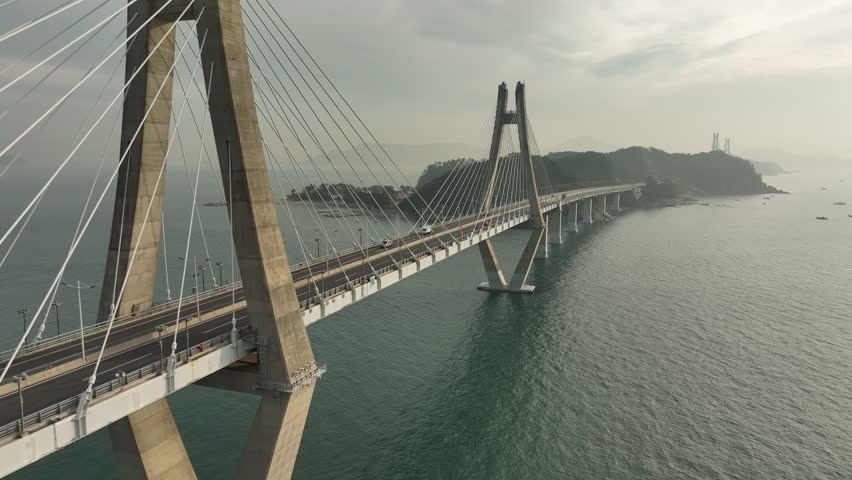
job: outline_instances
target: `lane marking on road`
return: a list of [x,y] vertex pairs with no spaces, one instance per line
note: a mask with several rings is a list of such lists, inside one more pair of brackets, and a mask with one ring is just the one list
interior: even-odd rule
[[[209,333],[209,332],[220,329],[227,324],[223,324],[206,330],[202,331],[203,334]],[[245,314],[244,316],[238,317],[237,316],[236,320],[239,321],[246,318]]]
[[[142,356],[126,362],[106,370],[98,373],[99,375],[103,375],[111,371],[132,363],[133,363],[153,355],[151,352],[147,354]],[[82,378],[84,382],[89,380],[90,376]]]

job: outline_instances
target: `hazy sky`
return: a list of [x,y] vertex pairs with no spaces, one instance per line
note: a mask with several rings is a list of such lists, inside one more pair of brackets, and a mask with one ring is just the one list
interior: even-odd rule
[[492,106],[498,81],[526,80],[531,117],[541,146],[555,146],[577,136],[591,136],[617,146],[637,144],[682,151],[708,150],[713,130],[731,138],[734,148],[773,148],[850,155],[848,117],[852,109],[852,2],[810,1],[622,1],[576,2],[552,0],[525,2],[494,0],[435,0],[428,2],[373,0],[368,8],[360,1],[280,2],[283,11],[385,139],[396,142],[470,141],[483,116]]
[[[480,142],[481,129],[492,111],[498,82],[526,81],[531,120],[543,151],[558,147],[579,137],[591,137],[614,147],[638,144],[674,151],[707,151],[714,130],[732,139],[734,154],[767,149],[845,156],[852,154],[848,140],[848,116],[852,106],[852,2],[812,1],[603,1],[599,2],[471,0],[433,0],[428,2],[401,0],[332,0],[305,2],[272,0],[380,138],[387,143]],[[0,26],[4,32],[36,11],[63,1],[27,2],[0,10]],[[0,62],[6,66],[32,48],[36,39],[0,43]],[[59,92],[87,67],[70,62],[47,86]],[[2,104],[8,106],[16,91],[3,93]],[[49,24],[53,29],[68,23],[70,16]],[[86,97],[74,104],[82,112]],[[115,9],[122,2],[111,2],[105,8]],[[7,123],[1,137],[8,138],[10,129]],[[105,40],[119,30],[102,32]],[[84,4],[94,6],[102,0],[87,0]],[[0,75],[5,84],[10,72]]]

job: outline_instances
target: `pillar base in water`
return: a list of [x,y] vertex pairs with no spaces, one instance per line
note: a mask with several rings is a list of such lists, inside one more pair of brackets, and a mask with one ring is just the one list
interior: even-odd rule
[[506,293],[523,293],[528,294],[533,292],[536,287],[532,285],[528,285],[524,284],[519,287],[510,287],[509,285],[495,286],[487,282],[482,282],[476,287],[480,290],[495,292]]

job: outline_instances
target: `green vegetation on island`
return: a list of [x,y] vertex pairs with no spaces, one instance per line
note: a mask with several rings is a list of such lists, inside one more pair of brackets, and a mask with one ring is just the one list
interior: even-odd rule
[[[688,195],[740,195],[774,193],[784,193],[766,184],[751,162],[743,158],[716,151],[695,154],[669,153],[655,148],[629,147],[609,153],[591,152],[555,152],[541,157],[551,185],[600,182],[643,182],[648,184],[643,196],[645,205],[660,205],[668,203],[667,199],[681,198]],[[292,190],[287,199],[324,203],[337,207],[396,209],[397,205],[403,212],[414,215],[427,209],[427,203],[437,212],[453,213],[475,210],[482,198],[484,185],[480,177],[485,171],[484,159],[457,158],[427,165],[417,182],[417,195],[410,186],[384,186],[358,187],[347,183],[308,185],[299,192]],[[519,154],[513,153],[501,158],[501,162],[520,162]],[[521,165],[515,165],[510,171],[522,171]],[[502,191],[507,185],[499,184],[495,190]],[[499,177],[498,182],[512,182],[507,178]]]
[[544,159],[553,184],[609,180],[629,180],[653,178],[662,183],[678,184],[680,193],[700,195],[744,195],[782,192],[764,183],[761,176],[748,160],[719,151],[705,152],[696,154],[670,153],[655,148],[629,147],[606,154],[597,152],[561,152],[548,154]]
[[[645,182],[649,184],[644,195],[646,204],[655,205],[662,204],[661,200],[689,195],[741,195],[775,193],[785,193],[766,184],[751,162],[738,156],[733,156],[721,151],[716,151],[693,154],[669,153],[659,149],[642,147],[629,147],[609,153],[591,152],[555,152],[544,156],[543,160],[551,185],[598,182]],[[460,158],[428,165],[417,182],[418,193],[427,201],[440,206],[449,199],[442,199],[438,192],[458,165],[465,160]],[[469,194],[464,202],[481,201],[481,192],[472,177],[461,182],[456,188],[467,190]],[[407,204],[405,210],[422,207],[422,202],[412,199],[413,204]],[[516,154],[505,158],[517,158]]]

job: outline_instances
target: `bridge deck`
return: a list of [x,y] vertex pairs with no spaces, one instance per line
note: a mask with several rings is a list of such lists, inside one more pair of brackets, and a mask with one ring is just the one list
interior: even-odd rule
[[[377,246],[365,247],[373,268],[379,273],[378,283],[391,284],[420,270],[416,267],[406,268],[420,261],[430,264],[433,258],[442,259],[527,220],[527,203],[523,202],[508,209],[502,209],[487,217],[469,216],[434,227],[434,235],[422,237],[415,232],[395,239],[395,247],[388,249]],[[305,323],[310,324],[382,288],[370,285],[369,277],[374,275],[359,249],[334,257],[322,258],[293,269],[293,276],[297,283],[297,291],[305,313]],[[37,379],[22,390],[27,413],[36,412],[78,395],[85,389],[85,382],[91,374],[93,365],[80,362],[79,342],[72,339],[48,345],[20,356],[13,364],[10,375],[20,371],[32,372],[46,370],[47,378]],[[99,373],[102,383],[111,381],[118,371],[129,372],[160,361],[160,346],[154,328],[162,324],[175,324],[176,308],[172,307],[144,313],[126,320],[112,329],[108,349],[112,353],[104,358]],[[234,307],[239,327],[248,326],[241,288],[236,287],[236,307],[232,306],[232,290],[228,287],[200,299],[201,320],[190,323],[187,333],[182,322],[178,337],[178,350],[183,351],[203,341],[229,333]],[[548,212],[559,205],[601,195],[632,190],[637,184],[579,189],[542,196],[542,209]],[[0,446],[12,437],[3,438],[3,426],[16,421],[19,417],[17,385],[6,383],[0,387]],[[87,335],[87,344],[92,345],[89,361],[93,359],[103,337],[103,329],[96,329]],[[195,315],[197,307],[194,299],[183,306],[182,314]],[[165,356],[169,353],[172,334],[163,336]],[[483,229],[482,222],[492,218],[491,225]],[[317,289],[323,291],[323,301],[317,294]]]

